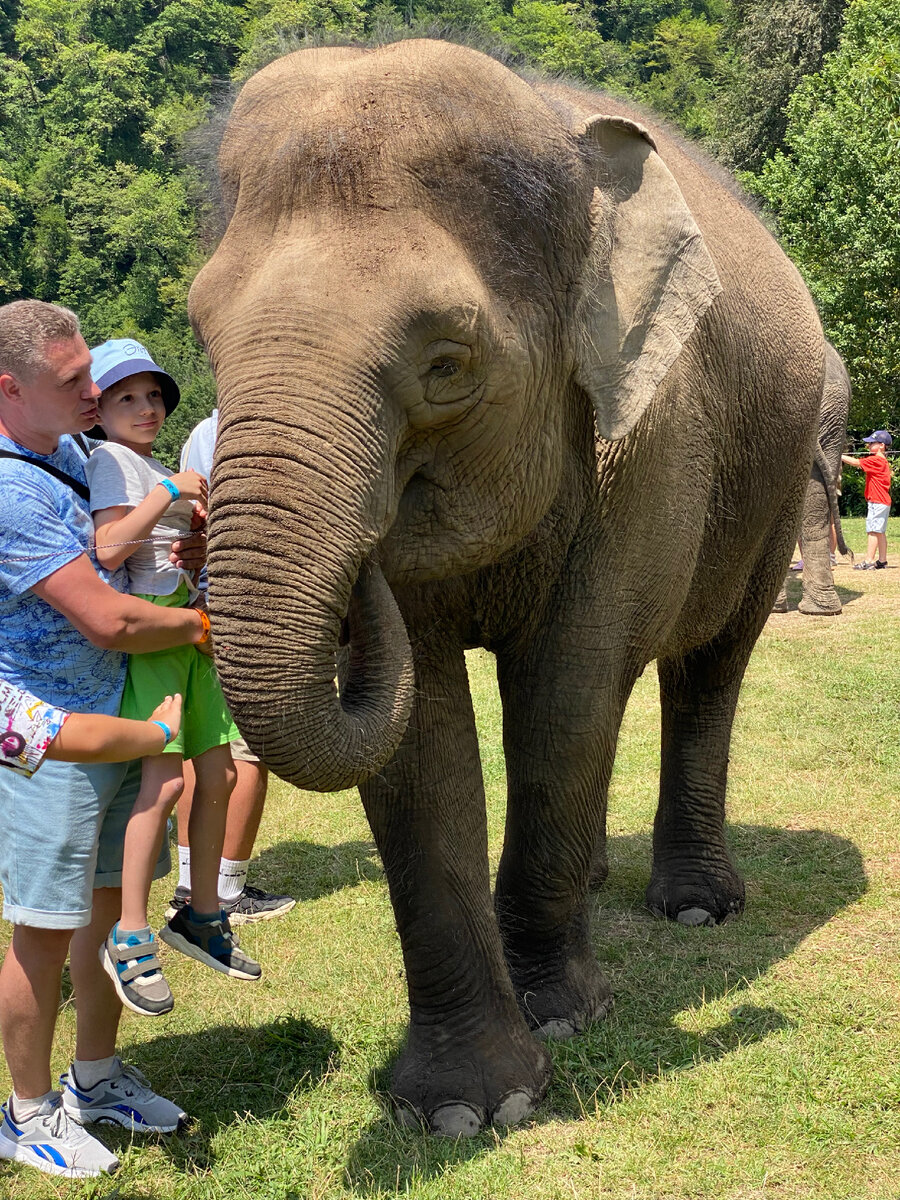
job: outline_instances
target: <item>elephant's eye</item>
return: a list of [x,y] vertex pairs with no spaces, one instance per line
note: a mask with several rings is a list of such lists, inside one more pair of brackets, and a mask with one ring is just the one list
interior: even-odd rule
[[429,374],[438,377],[446,377],[454,375],[460,370],[460,363],[454,359],[448,358],[438,358],[433,361],[430,367]]

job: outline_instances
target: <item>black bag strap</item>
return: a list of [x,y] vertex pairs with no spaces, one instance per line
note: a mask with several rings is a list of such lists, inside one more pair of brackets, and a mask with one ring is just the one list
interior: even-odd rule
[[[51,475],[68,486],[81,498],[87,502],[90,498],[90,492],[87,486],[72,476],[51,464],[9,451],[0,450],[0,458],[19,460],[32,465]],[[82,450],[86,448],[82,444]]]

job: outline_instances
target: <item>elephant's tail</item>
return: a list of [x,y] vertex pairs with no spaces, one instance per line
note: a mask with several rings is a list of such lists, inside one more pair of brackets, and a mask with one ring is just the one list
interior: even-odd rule
[[815,462],[819,469],[822,476],[828,499],[829,507],[836,534],[836,545],[842,556],[849,556],[852,563],[854,557],[853,552],[848,547],[844,539],[839,510],[836,480],[836,474],[831,467],[821,443],[817,440],[815,456]]

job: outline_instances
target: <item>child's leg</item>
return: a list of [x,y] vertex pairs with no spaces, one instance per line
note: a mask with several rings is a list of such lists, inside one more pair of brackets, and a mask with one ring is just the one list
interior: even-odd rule
[[879,544],[879,535],[870,531],[867,536],[867,561],[872,562],[876,561],[878,556]]
[[122,930],[140,930],[148,925],[147,903],[154,870],[168,817],[183,789],[181,754],[169,753],[143,760],[141,787],[126,830],[123,860],[122,912],[119,924]]
[[192,760],[196,779],[188,827],[188,837],[191,854],[191,906],[197,914],[219,913],[218,882],[219,865],[224,841],[228,802],[236,780],[236,775],[229,744],[212,748]]
[[887,544],[886,533],[882,532],[876,534],[877,544],[877,557],[878,561],[885,562],[887,561]]

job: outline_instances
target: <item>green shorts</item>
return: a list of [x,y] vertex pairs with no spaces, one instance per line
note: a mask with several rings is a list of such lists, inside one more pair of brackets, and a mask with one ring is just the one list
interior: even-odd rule
[[[203,654],[192,644],[167,650],[129,655],[127,672],[120,716],[145,721],[166,695],[183,694],[183,713],[181,731],[165,749],[164,753],[179,753],[186,759],[192,759],[215,747],[227,744],[241,736],[229,713],[217,676],[212,658]],[[139,598],[164,607],[183,607],[187,597],[186,585],[181,584],[176,592],[168,596],[143,595]]]

